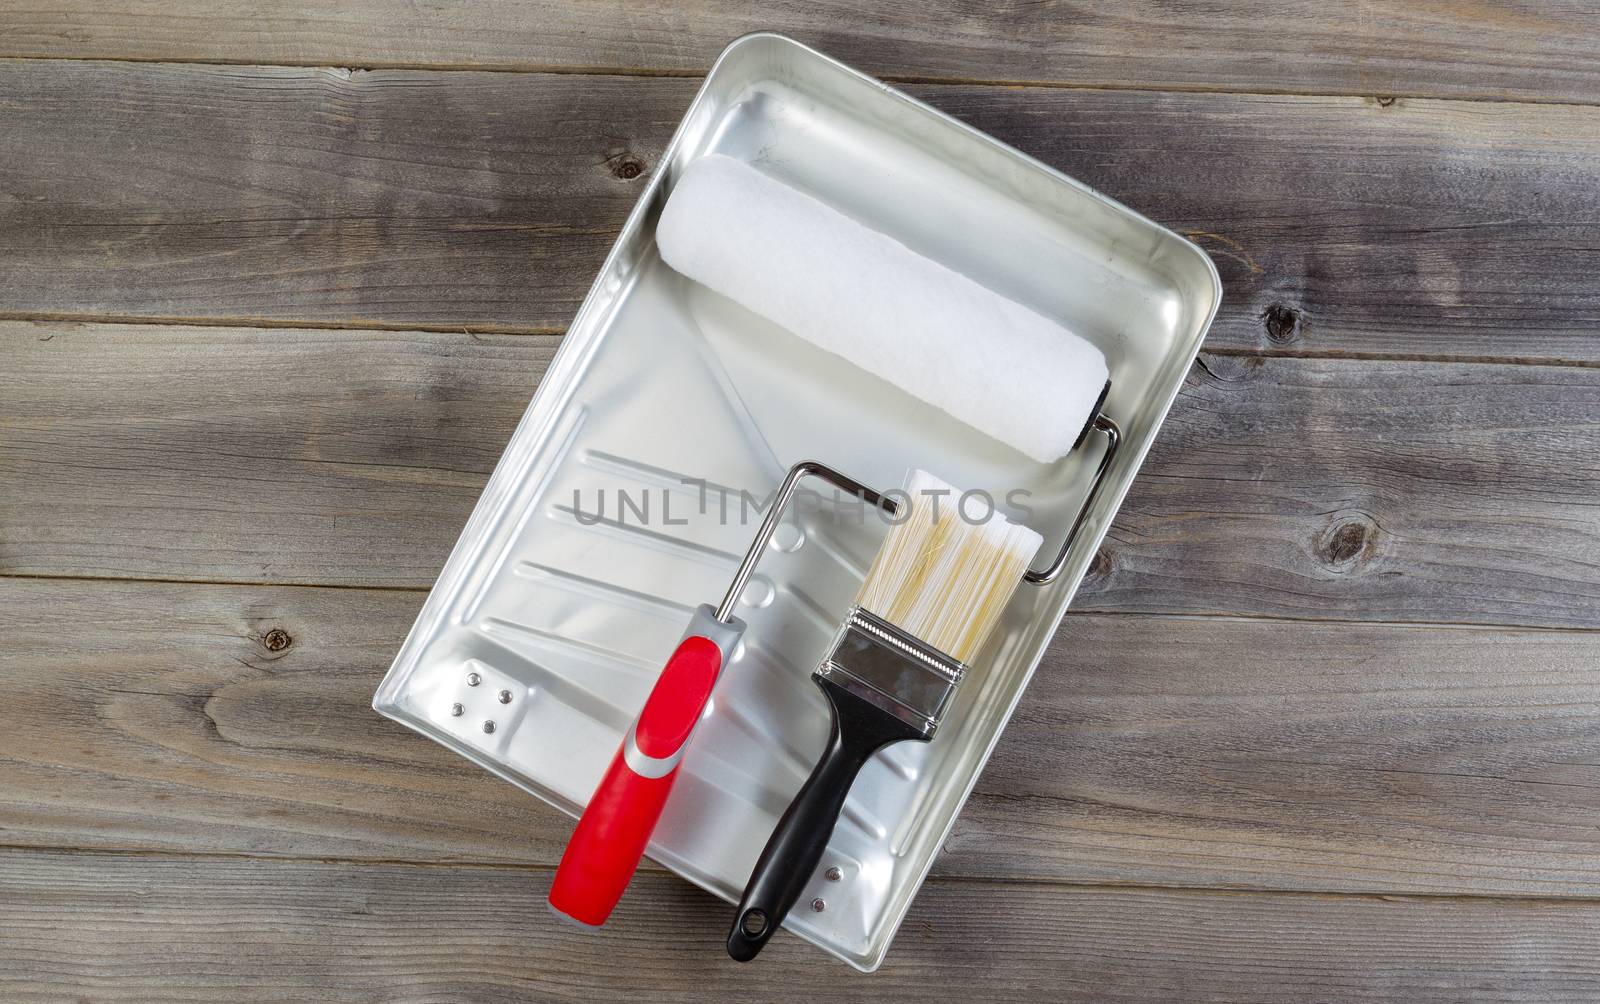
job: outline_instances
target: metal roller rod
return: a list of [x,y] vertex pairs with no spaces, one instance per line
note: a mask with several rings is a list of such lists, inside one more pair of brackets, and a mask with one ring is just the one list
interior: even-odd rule
[[738,599],[753,573],[762,553],[778,527],[785,509],[796,491],[801,478],[816,476],[849,494],[887,511],[891,516],[898,515],[899,503],[827,466],[816,461],[801,461],[789,470],[757,532],[756,536],[739,567],[726,594],[716,609],[715,616],[718,621],[727,622]]
[[1121,442],[1122,436],[1120,427],[1104,412],[1097,414],[1092,424],[1093,429],[1103,433],[1107,438],[1107,446],[1096,471],[1093,482],[1070,530],[1051,564],[1043,570],[1029,569],[1024,576],[1024,581],[1037,585],[1048,584],[1057,578],[1065,566],[1069,552],[1086,521],[1088,514],[1098,497]]
[[[849,494],[886,511],[892,516],[899,515],[899,502],[819,462],[803,461],[792,466],[781,485],[715,614],[718,621],[727,622],[742,592],[754,572],[763,551],[775,532],[801,480],[808,476],[818,477]],[[1042,570],[1030,568],[1024,575],[1024,581],[1036,585],[1047,585],[1057,579],[1065,566],[1069,553],[1101,492],[1122,440],[1121,427],[1105,413],[1098,413],[1092,423],[1092,429],[1105,435],[1107,444],[1098,465],[1089,491],[1052,563]]]

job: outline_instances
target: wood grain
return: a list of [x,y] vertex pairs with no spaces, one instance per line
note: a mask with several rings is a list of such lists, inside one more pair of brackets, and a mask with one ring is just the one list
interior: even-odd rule
[[552,919],[544,905],[548,874],[518,870],[181,859],[133,860],[112,855],[0,853],[0,891],[14,936],[0,941],[0,992],[9,1001],[100,1000],[372,1000],[590,1001],[603,989],[608,998],[668,1001],[791,999],[799,985],[808,1001],[971,1001],[1172,1001],[1231,1000],[1584,1001],[1600,993],[1600,907],[1590,903],[1299,896],[936,882],[924,889],[883,968],[866,978],[782,933],[754,965],[734,964],[721,948],[729,907],[675,879],[654,875],[638,878],[604,932],[586,933]]
[[1538,366],[1273,359],[1203,355],[1192,371],[1108,536],[1095,573],[1076,605],[1091,609],[1286,615],[1309,617],[1595,627],[1600,617],[1600,370]]
[[412,592],[0,579],[5,643],[0,649],[0,729],[7,738],[0,766],[1,839],[8,844],[289,855],[556,862],[571,827],[559,813],[371,710],[371,697],[425,598]]
[[0,572],[105,576],[340,583],[416,587],[431,584],[555,350],[555,337],[421,334],[399,332],[0,323],[8,366],[0,377]]
[[[0,323],[8,366],[0,381],[0,573],[421,587],[432,583],[552,354],[551,336],[11,323]],[[1080,609],[1593,627],[1600,622],[1600,369],[1568,367],[1207,356],[1194,368],[1075,602]]]
[[0,133],[8,136],[7,199],[0,203],[0,226],[9,236],[0,255],[0,313],[57,313],[267,321],[294,319],[365,325],[406,324],[532,330],[563,326],[575,310],[695,89],[694,81],[455,73],[0,61]]
[[1595,279],[1596,242],[1588,222],[1600,217],[1600,108],[1543,108],[1485,103],[1353,99],[923,87],[918,95],[1190,237],[1212,256],[1224,279],[1224,299],[1206,344],[1215,348],[1298,354],[1600,361],[1600,285]]
[[1258,888],[1436,892],[1517,892],[1549,896],[1590,896],[1600,885],[1595,814],[1600,805],[1600,634],[1581,632],[1115,616],[1079,614],[1065,620],[947,845],[940,867],[950,874]]
[[[781,999],[834,1000],[1592,1000],[1600,996],[1600,517],[1600,294],[1590,222],[1600,215],[1600,19],[1582,5],[1291,3],[1249,8],[1187,3],[858,6],[550,2],[159,5],[148,0],[50,0],[0,14],[0,474],[0,998],[7,1000]],[[1190,236],[1217,259],[1228,288],[1212,337],[1087,582],[939,860],[885,969],[868,983],[784,935],[754,968],[722,957],[726,908],[648,863],[611,928],[591,937],[550,921],[541,901],[569,821],[370,709],[368,701],[603,257],[717,49],[751,27],[779,27],[863,66]]]
[[727,41],[755,29],[783,31],[874,73],[905,77],[1283,92],[1425,95],[1592,102],[1600,88],[1600,35],[1592,10],[1582,4],[1496,3],[1375,4],[1364,0],[1300,0],[1268,5],[1138,1],[1111,6],[1048,3],[893,2],[866,6],[841,2],[737,4],[643,0],[621,5],[596,0],[447,2],[422,5],[394,0],[356,0],[332,6],[284,0],[255,3],[218,0],[177,10],[156,0],[50,0],[0,12],[0,55],[357,66],[431,66],[703,73]]
[[[8,135],[7,195],[0,203],[0,316],[137,318],[551,332],[566,325],[693,94],[695,81],[657,78],[0,61],[0,134]],[[913,92],[1192,237],[1217,259],[1227,287],[1212,346],[1295,354],[1509,358],[1600,363],[1600,300],[1589,221],[1600,215],[1600,108],[1450,102],[919,85]]]
[[[1600,634],[1075,614],[1067,619],[935,868],[944,877],[1319,891],[1529,894],[1550,897],[1600,896],[1600,710]],[[0,579],[0,733],[7,737],[0,769],[0,843],[19,846],[551,866],[571,827],[561,814],[370,710],[370,697],[421,604],[420,594],[343,589]]]

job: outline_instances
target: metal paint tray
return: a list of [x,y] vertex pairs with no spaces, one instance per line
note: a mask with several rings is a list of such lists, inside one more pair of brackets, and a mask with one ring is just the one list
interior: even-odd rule
[[[798,459],[818,459],[874,487],[897,487],[911,465],[967,488],[1029,491],[1027,523],[1043,533],[1053,554],[1078,507],[1098,452],[1086,448],[1051,466],[1040,465],[675,274],[658,259],[652,238],[659,211],[687,163],[714,151],[743,159],[1094,341],[1108,357],[1114,385],[1105,410],[1124,428],[1125,442],[1061,577],[1046,587],[1023,586],[931,743],[891,746],[862,771],[806,901],[823,898],[825,910],[797,909],[786,927],[863,971],[878,966],[1059,621],[1202,341],[1221,295],[1216,269],[1194,245],[1038,162],[901,93],[783,36],[756,33],[733,42],[715,64],[606,262],[373,703],[374,707],[573,815],[579,813],[697,604],[720,596],[760,520],[759,502]],[[738,610],[750,630],[719,684],[649,850],[651,858],[733,903],[778,817],[804,779],[827,734],[827,708],[809,679],[884,532],[878,521],[804,505],[776,539]],[[633,506],[618,512],[619,489]]]

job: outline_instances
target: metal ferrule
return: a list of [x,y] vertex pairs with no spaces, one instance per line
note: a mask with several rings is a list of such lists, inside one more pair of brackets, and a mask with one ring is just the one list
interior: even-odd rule
[[894,716],[931,738],[968,667],[887,621],[859,607],[851,607],[829,651],[813,675],[816,679],[829,681]]

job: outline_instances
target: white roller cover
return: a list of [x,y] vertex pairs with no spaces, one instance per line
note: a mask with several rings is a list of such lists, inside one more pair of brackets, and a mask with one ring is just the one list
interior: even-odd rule
[[715,154],[694,160],[676,185],[655,232],[661,255],[672,268],[1043,463],[1067,454],[1087,422],[1109,374],[1105,358],[1093,345],[1048,319],[919,254],[737,159]]

